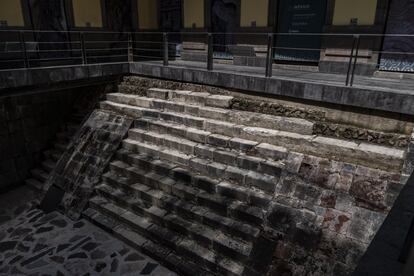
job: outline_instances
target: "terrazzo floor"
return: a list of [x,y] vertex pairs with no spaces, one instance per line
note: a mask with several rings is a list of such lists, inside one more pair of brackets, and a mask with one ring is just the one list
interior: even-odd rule
[[21,188],[0,196],[0,275],[31,275],[35,276],[52,275],[141,275],[164,276],[175,276],[176,274],[170,271],[152,259],[135,250],[119,240],[111,236],[86,220],[72,221],[57,211],[47,214],[36,208],[37,204],[37,196],[30,188],[22,187]]

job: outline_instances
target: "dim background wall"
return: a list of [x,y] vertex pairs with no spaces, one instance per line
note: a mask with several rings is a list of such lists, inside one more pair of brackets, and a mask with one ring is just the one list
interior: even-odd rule
[[0,14],[0,21],[7,21],[7,25],[10,26],[24,26],[23,12],[20,0],[1,0],[0,5],[1,3]]
[[66,90],[29,94],[25,93],[20,95],[0,98],[0,192],[22,183],[27,177],[31,169],[39,165],[42,159],[42,155],[43,151],[49,148],[54,140],[56,134],[64,125],[70,114],[73,103],[80,94],[88,91],[78,89],[76,90]]

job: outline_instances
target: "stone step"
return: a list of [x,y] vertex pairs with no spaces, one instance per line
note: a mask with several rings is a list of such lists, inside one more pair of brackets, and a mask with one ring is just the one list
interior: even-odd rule
[[[359,144],[355,142],[312,135],[307,135],[265,128],[255,127],[247,127],[239,125],[227,123],[220,123],[216,122],[211,122],[216,130],[223,134],[234,137],[284,147],[289,150],[297,152],[364,166],[397,172],[399,172],[403,163],[404,151],[398,149],[364,143]],[[143,108],[129,105],[105,101],[101,103],[101,108],[111,110],[137,118],[146,117],[179,123],[189,127],[204,129],[205,121],[202,117],[197,117],[180,113],[166,112],[161,112],[154,109]],[[229,141],[217,134],[214,140],[217,145],[226,145]]]
[[[222,122],[226,122],[239,125],[260,127],[311,135],[313,132],[313,123],[303,119],[295,118],[291,118],[244,111],[239,111],[220,108],[199,106],[192,105],[192,101],[185,101],[186,96],[176,103],[166,100],[136,96],[134,95],[116,93],[114,94],[107,94],[107,100],[115,103],[128,105],[155,110],[162,112],[170,112],[183,113],[198,117],[203,117],[204,119],[219,120]],[[177,93],[181,91],[171,92],[172,93]],[[191,93],[189,97],[194,97]],[[187,93],[182,91],[180,92]]]
[[[210,211],[209,209],[187,201],[179,199],[179,198],[173,195],[166,194],[166,195],[162,197],[162,201],[156,200],[150,196],[144,197],[143,200],[148,199],[155,203],[159,207],[164,208],[167,210],[173,210],[175,213],[208,226],[218,229],[232,236],[248,241],[253,241],[259,236],[259,229],[248,224],[240,222],[225,216],[220,215]],[[131,183],[125,178],[113,175],[113,174],[109,172],[103,175],[104,182],[111,186],[114,186],[124,191],[128,194],[130,193],[139,196],[143,188],[135,183]],[[165,183],[168,183],[168,180],[164,180]],[[170,183],[174,183],[172,180]]]
[[177,90],[172,90],[156,88],[151,88],[147,90],[147,97],[159,99],[164,100],[170,100],[178,102],[188,103],[203,106],[207,106],[223,108],[230,108],[232,101],[235,97],[222,95],[212,94],[205,92],[196,92]]
[[[235,196],[241,196],[237,198],[243,200],[248,199],[250,194],[257,194],[257,196],[266,197],[266,193],[270,198],[275,191],[281,173],[281,169],[275,166],[271,166],[269,161],[261,162],[260,158],[255,158],[247,156],[237,156],[225,151],[213,151],[214,155],[212,161],[206,159],[211,149],[207,147],[200,149],[197,147],[194,155],[188,155],[176,150],[131,139],[125,139],[123,142],[123,149],[133,152],[145,154],[152,157],[166,160],[184,167],[185,171],[192,171],[212,178],[221,182],[231,182]],[[233,167],[229,160],[234,158]],[[275,176],[263,173],[268,172],[278,176]]]
[[36,169],[31,170],[31,175],[37,180],[42,183],[45,183],[48,178],[49,174],[43,170],[38,168]]
[[[140,141],[179,151],[185,154],[208,159],[212,161],[224,164],[228,166],[239,168],[243,170],[256,171],[263,174],[279,177],[281,173],[281,170],[285,169],[285,165],[286,161],[282,160],[277,162],[257,157],[253,157],[240,152],[234,149],[232,151],[229,147],[222,148],[212,145],[213,141],[209,135],[207,139],[211,143],[206,145],[183,138],[174,136],[167,133],[161,133],[153,131],[148,131],[140,129],[130,129],[128,139]],[[268,152],[260,155],[274,156],[273,160],[282,156],[282,152],[279,148],[277,149],[269,147]],[[255,149],[251,149],[251,151],[261,152],[266,150],[266,145],[260,145]],[[168,132],[171,133],[177,134],[174,132]],[[246,174],[249,172],[242,172]],[[214,134],[212,137],[215,138]]]
[[49,173],[55,168],[56,164],[56,162],[49,159],[42,162],[42,168],[48,173]]
[[76,122],[70,122],[63,125],[61,133],[62,132],[63,132],[67,134],[67,136],[73,137],[73,135],[77,132],[80,127],[78,123]]
[[169,249],[144,237],[128,226],[118,223],[117,224],[110,214],[106,215],[90,207],[83,212],[83,217],[126,243],[137,250],[140,251],[158,261],[163,265],[173,271],[175,271],[181,275],[190,276],[196,275],[207,276],[212,275],[190,261],[182,259]]
[[62,154],[63,153],[53,149],[51,150],[46,150],[43,154],[46,159],[49,159],[55,162],[57,162],[60,158]]
[[[135,128],[137,128],[149,131],[154,131],[163,134],[172,134],[175,136],[187,139],[193,142],[207,144],[215,146],[215,137],[213,133],[209,131],[200,130],[196,128],[186,127],[175,123],[147,118],[140,118],[134,122]],[[255,141],[231,137],[230,136],[222,139],[228,141],[227,143],[222,143],[223,146],[229,149],[242,152],[246,154],[276,161],[288,158],[288,152],[285,148],[263,143],[259,143]],[[212,139],[208,137],[213,134]]]
[[57,140],[60,141],[65,142],[63,143],[68,143],[71,139],[73,135],[66,131],[62,131],[56,134],[56,136]]
[[25,180],[25,184],[30,186],[34,188],[37,191],[42,191],[43,189],[43,183],[39,181],[38,180],[33,178],[30,178]]
[[[241,262],[247,261],[250,255],[252,247],[252,243],[235,239],[224,233],[202,224],[194,220],[190,220],[177,214],[171,213],[172,209],[167,208],[163,209],[153,205],[150,207],[139,199],[138,200],[133,196],[140,196],[142,187],[137,187],[138,189],[132,194],[128,193],[137,186],[132,185],[128,190],[128,192],[124,192],[126,190],[120,190],[105,184],[101,184],[96,188],[96,192],[101,196],[115,203],[119,206],[124,208],[128,208],[132,211],[140,215],[150,218],[151,221],[161,227],[166,227],[182,235],[193,238],[196,242],[209,249],[219,252],[223,255]],[[170,201],[174,200],[172,197]]]
[[[114,220],[119,220],[123,224],[131,228],[147,238],[157,243],[162,242],[161,246],[168,247],[169,252],[173,251],[179,253],[180,256],[184,256],[207,270],[216,272],[219,269],[219,275],[242,275],[244,269],[242,265],[221,256],[220,257],[213,251],[198,244],[194,241],[185,236],[178,233],[170,231],[166,228],[153,224],[145,218],[111,203],[103,203],[104,201],[99,198],[95,198],[90,201],[91,207],[109,216]],[[222,261],[224,258],[225,262]]]
[[161,196],[167,193],[186,201],[208,208],[217,213],[223,216],[228,216],[246,223],[258,226],[262,225],[264,217],[264,210],[261,208],[249,205],[233,199],[216,194],[209,193],[200,189],[196,186],[191,186],[192,180],[187,180],[190,182],[184,182],[176,183],[176,181],[169,181],[165,176],[154,173],[149,173],[143,170],[133,167],[126,163],[121,161],[115,161],[110,163],[110,171],[117,175],[121,175],[130,179],[136,183],[142,184],[152,189],[159,189],[146,196],[151,199],[154,204],[157,204],[156,199],[160,200]]
[[61,141],[58,141],[54,143],[54,148],[58,151],[63,152],[61,153],[65,152],[68,145],[68,143],[65,143]]

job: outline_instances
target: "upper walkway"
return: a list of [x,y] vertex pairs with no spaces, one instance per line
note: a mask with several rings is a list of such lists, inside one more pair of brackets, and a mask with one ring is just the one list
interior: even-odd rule
[[45,86],[73,82],[89,82],[102,78],[115,77],[132,74],[178,81],[222,87],[229,89],[240,90],[270,95],[286,97],[296,100],[302,100],[364,108],[408,115],[414,115],[414,79],[412,75],[406,73],[402,79],[398,79],[398,74],[389,74],[383,73],[383,76],[355,76],[353,86],[345,86],[346,75],[322,73],[308,70],[296,70],[282,66],[273,66],[273,77],[265,77],[265,68],[241,66],[219,63],[214,63],[213,70],[207,70],[206,62],[197,62],[177,60],[169,62],[168,66],[164,65],[162,61],[156,60],[152,61],[141,61],[91,64],[28,68],[8,70],[0,70],[0,94],[4,95],[16,88],[31,86]]

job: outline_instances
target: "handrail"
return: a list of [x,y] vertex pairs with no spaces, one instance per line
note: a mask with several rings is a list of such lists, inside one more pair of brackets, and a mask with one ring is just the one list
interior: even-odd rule
[[[39,61],[50,60],[66,60],[78,63],[81,58],[81,64],[113,62],[109,60],[115,58],[125,59],[129,62],[133,62],[135,58],[153,59],[163,61],[163,66],[169,66],[169,59],[179,57],[182,50],[181,46],[183,38],[190,36],[197,38],[197,42],[205,44],[204,48],[206,69],[210,71],[214,70],[214,59],[233,59],[234,47],[255,46],[239,44],[233,42],[227,43],[215,40],[216,36],[240,35],[244,36],[255,35],[263,38],[259,44],[265,56],[265,76],[271,78],[275,69],[273,65],[274,60],[290,60],[289,52],[294,53],[293,61],[314,61],[314,57],[326,48],[301,45],[291,47],[280,45],[274,41],[282,41],[276,36],[304,36],[337,37],[344,36],[352,40],[352,48],[342,56],[349,58],[346,75],[345,86],[353,85],[361,50],[362,40],[371,37],[414,37],[410,34],[361,34],[317,33],[279,33],[275,32],[259,33],[238,33],[182,32],[123,32],[91,31],[20,30],[12,30],[0,30],[0,61],[4,64],[3,56],[9,54],[9,58],[14,57],[18,60],[23,61],[23,68],[43,66]],[[47,35],[41,37],[41,41],[36,41],[36,33],[60,33],[69,34],[61,39],[69,41],[52,41],[47,39]],[[371,53],[389,55],[414,56],[414,52],[382,50],[371,49]],[[17,34],[16,40],[1,42],[1,34],[7,32]],[[94,36],[94,34],[104,35],[108,34],[115,35],[110,37],[100,36]],[[16,66],[17,62],[10,65]],[[26,35],[30,33],[34,36]],[[156,36],[146,36],[151,34]],[[126,47],[121,43],[126,43]]]
[[[82,33],[89,34],[130,34],[159,34],[161,37],[164,33],[171,34],[179,34],[183,35],[192,34],[205,35],[209,33],[216,35],[266,35],[270,34],[277,35],[305,36],[349,36],[351,37],[356,35],[370,37],[370,36],[379,37],[414,37],[414,34],[394,34],[372,33],[308,33],[297,33],[293,32],[289,33],[283,32],[265,32],[261,33],[255,32],[208,32],[204,31],[196,32],[177,32],[145,31],[123,32],[108,31],[104,30],[100,31],[88,31],[86,30]],[[8,29],[0,29],[0,32],[13,32],[36,33],[56,33],[73,34],[77,34],[81,31],[75,31],[67,30],[69,31],[46,30],[30,30]]]

